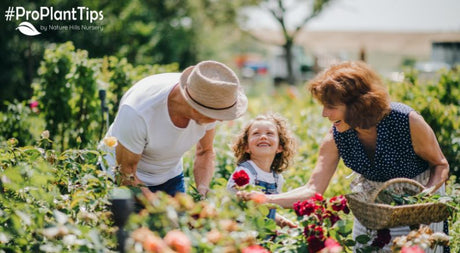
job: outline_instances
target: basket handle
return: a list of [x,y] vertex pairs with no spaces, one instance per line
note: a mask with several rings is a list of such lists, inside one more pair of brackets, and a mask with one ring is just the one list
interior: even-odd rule
[[439,183],[428,188],[426,188],[422,191],[427,193],[427,195],[431,195],[432,194],[440,188],[445,182],[446,181],[440,181]]
[[[384,182],[378,189],[374,190],[369,199],[371,203],[375,202],[376,199],[380,192],[387,188],[390,185],[397,183],[406,183],[414,185],[423,190],[421,191],[427,190],[423,185],[416,181],[411,179],[405,178],[395,178]],[[433,189],[438,189],[435,187],[430,187],[429,190],[431,190],[431,191],[427,193],[430,194],[433,192]]]

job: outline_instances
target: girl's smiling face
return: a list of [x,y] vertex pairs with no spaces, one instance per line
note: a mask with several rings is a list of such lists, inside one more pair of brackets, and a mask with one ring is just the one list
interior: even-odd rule
[[279,143],[279,137],[277,129],[274,123],[270,121],[266,120],[258,120],[253,123],[249,129],[248,134],[248,145],[245,151],[250,154],[252,160],[256,156],[262,157],[263,156],[269,156],[272,158],[278,153],[282,151],[282,147]]
[[348,130],[351,127],[345,122],[345,118],[346,106],[342,104],[338,104],[340,105],[323,105],[322,115],[323,117],[327,117],[333,124],[339,132],[343,132]]

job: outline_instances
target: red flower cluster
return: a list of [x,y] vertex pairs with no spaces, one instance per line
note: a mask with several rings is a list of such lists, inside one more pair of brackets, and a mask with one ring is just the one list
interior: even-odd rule
[[249,182],[249,175],[244,170],[240,170],[240,171],[235,172],[232,177],[236,184],[241,187],[247,185]]
[[325,247],[325,241],[326,239],[323,227],[315,224],[311,224],[307,226],[306,226],[304,230],[304,234],[307,241],[308,245],[309,252],[317,252],[321,250]]
[[298,201],[299,202],[294,203],[293,208],[298,216],[308,216],[315,212],[319,209],[321,209],[324,204],[324,199],[321,194],[316,193],[314,196],[302,202]]
[[346,198],[342,196],[336,196],[326,201],[321,194],[317,193],[314,196],[302,202],[296,202],[293,207],[293,208],[298,216],[304,216],[303,220],[304,228],[304,234],[307,243],[309,252],[317,252],[326,247],[325,243],[328,235],[328,226],[332,227],[340,218],[337,212],[342,211],[347,214],[349,213]]
[[340,196],[335,196],[330,199],[329,202],[330,204],[331,202],[331,208],[335,211],[342,211],[346,214],[348,214],[350,211],[347,205],[347,201],[345,197],[342,195],[338,195]]
[[372,246],[380,248],[382,248],[391,241],[391,237],[390,230],[388,229],[379,229],[381,230],[377,230],[377,236],[373,241],[371,245]]

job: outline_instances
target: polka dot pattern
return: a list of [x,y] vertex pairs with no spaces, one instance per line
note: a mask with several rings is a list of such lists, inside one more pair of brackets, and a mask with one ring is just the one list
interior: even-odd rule
[[393,178],[401,177],[408,178],[413,178],[428,169],[428,163],[417,155],[412,146],[409,124],[409,113],[414,110],[406,105],[399,103],[391,103],[391,110],[390,114],[380,121],[377,127],[377,141],[375,154],[373,161],[369,158],[362,144],[358,138],[357,132],[353,129],[340,133],[333,126],[333,134],[340,156],[346,166],[358,173],[362,174],[366,179],[374,181],[383,182]]

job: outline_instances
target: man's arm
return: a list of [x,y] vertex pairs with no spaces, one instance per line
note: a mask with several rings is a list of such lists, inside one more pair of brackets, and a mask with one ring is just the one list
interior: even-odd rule
[[139,162],[142,154],[136,154],[130,151],[126,148],[119,142],[116,147],[116,155],[117,163],[120,168],[120,173],[122,178],[121,185],[141,186],[140,188],[143,194],[147,197],[153,193],[146,187],[142,187],[143,183],[139,180],[136,174],[138,162]]
[[209,189],[209,185],[211,181],[212,177],[214,173],[215,157],[215,153],[213,147],[213,142],[215,133],[215,129],[211,129],[206,132],[205,136],[197,143],[196,148],[196,154],[194,162],[194,167],[193,171],[196,184],[198,191],[202,196],[206,196],[206,194]]

